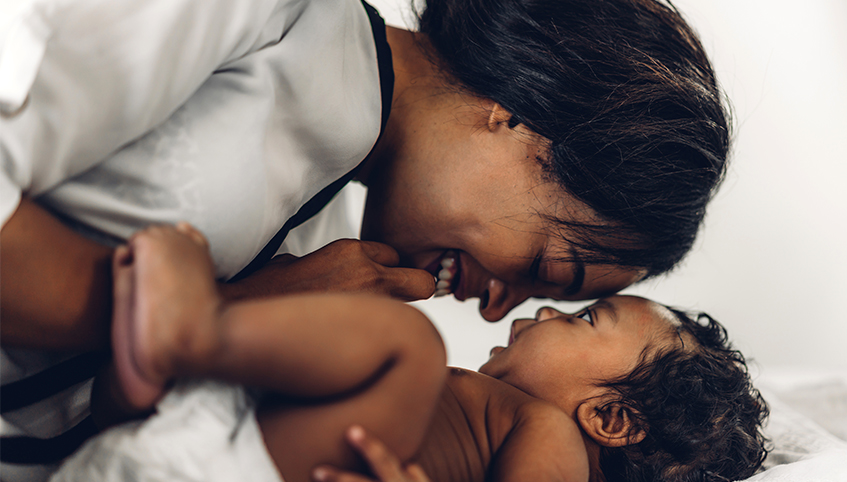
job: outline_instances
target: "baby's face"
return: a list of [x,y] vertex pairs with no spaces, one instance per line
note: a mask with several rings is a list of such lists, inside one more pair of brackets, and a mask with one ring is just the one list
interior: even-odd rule
[[508,347],[495,347],[488,362],[480,368],[480,372],[510,384],[529,394],[556,404],[572,416],[581,401],[604,394],[608,390],[597,386],[599,382],[608,381],[629,373],[636,365],[645,349],[653,349],[680,341],[673,327],[677,322],[675,316],[664,306],[642,298],[630,296],[615,296],[601,300],[576,314],[567,314],[545,307],[538,311],[535,319],[517,319],[513,323]]

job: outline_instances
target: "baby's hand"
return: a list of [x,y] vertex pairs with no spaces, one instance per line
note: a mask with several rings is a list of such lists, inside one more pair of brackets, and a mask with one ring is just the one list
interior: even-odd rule
[[390,451],[381,441],[367,434],[361,426],[353,426],[346,432],[348,443],[364,458],[377,478],[376,480],[354,473],[343,471],[331,466],[319,466],[314,469],[312,476],[316,482],[430,482],[430,480],[418,464],[409,464],[404,466],[395,454]]

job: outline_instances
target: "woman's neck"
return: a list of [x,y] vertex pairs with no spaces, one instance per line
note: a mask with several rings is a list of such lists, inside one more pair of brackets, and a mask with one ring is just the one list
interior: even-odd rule
[[443,87],[443,77],[432,62],[431,49],[425,35],[418,32],[387,26],[386,31],[387,40],[391,49],[393,68],[395,78],[392,99],[392,104],[387,125],[379,140],[363,163],[355,179],[366,186],[373,171],[381,164],[392,158],[393,146],[401,140],[404,126],[413,112],[413,105],[426,99]]

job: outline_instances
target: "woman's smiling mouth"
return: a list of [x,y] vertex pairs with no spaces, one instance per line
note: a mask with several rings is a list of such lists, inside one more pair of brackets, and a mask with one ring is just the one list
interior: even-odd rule
[[428,271],[436,278],[436,290],[434,296],[439,297],[454,293],[460,277],[460,264],[458,255],[454,250],[449,250],[444,253],[440,259],[433,263]]

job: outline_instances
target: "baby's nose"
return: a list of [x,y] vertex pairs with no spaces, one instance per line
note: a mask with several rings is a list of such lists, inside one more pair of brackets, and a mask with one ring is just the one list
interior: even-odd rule
[[551,307],[541,307],[536,313],[535,317],[536,321],[545,321],[549,319],[557,317],[562,316],[562,312],[559,311]]

